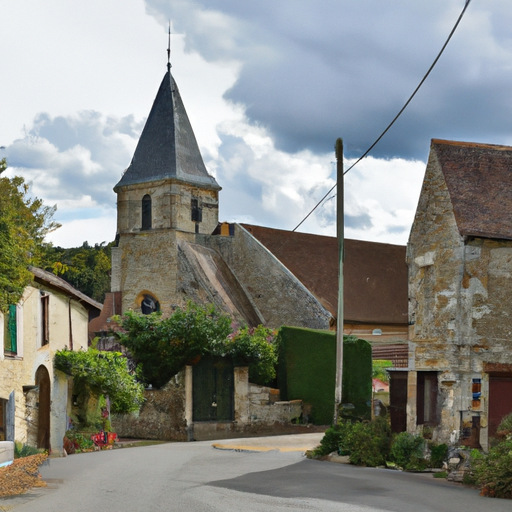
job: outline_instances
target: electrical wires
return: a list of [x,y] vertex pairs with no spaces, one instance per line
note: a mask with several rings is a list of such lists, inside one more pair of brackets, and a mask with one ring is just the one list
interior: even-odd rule
[[[464,7],[449,35],[437,56],[420,82],[414,91],[401,109],[380,135],[366,151],[359,157],[357,161],[350,166],[343,174],[344,176],[362,160],[366,157],[390,129],[410,103],[428,77],[440,58],[455,32],[469,5],[471,0],[466,0]],[[296,231],[325,200],[338,184],[335,184],[322,198],[315,206],[292,231]]]

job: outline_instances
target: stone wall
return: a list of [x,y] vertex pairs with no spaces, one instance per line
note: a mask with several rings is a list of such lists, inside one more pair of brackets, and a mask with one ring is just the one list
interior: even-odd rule
[[[424,426],[417,424],[416,400],[418,371],[438,371],[438,410],[439,424],[434,430],[434,440],[450,442],[455,432],[459,435],[466,429],[470,429],[474,418],[478,418],[480,426],[479,440],[482,447],[487,448],[488,394],[488,374],[485,370],[486,364],[512,364],[512,317],[509,304],[512,293],[512,242],[491,240],[474,237],[462,237],[459,233],[445,181],[436,158],[432,155],[427,167],[423,188],[407,250],[409,271],[410,329],[410,369],[408,381],[408,430],[420,432]],[[472,379],[482,379],[482,394],[480,400],[473,402]]]
[[145,401],[138,414],[112,415],[112,428],[121,437],[145,439],[182,441],[187,440],[187,434],[185,416],[185,381],[184,372],[181,372],[163,388],[159,390],[145,390],[144,395]]
[[121,437],[178,441],[193,440],[205,440],[263,434],[293,432],[302,413],[302,400],[279,401],[279,390],[248,383],[248,367],[238,367],[234,369],[235,374],[234,421],[218,422],[192,422],[192,388],[193,384],[191,367],[187,367],[160,390],[145,390],[145,401],[138,414],[112,415],[112,428]]
[[218,251],[250,298],[259,314],[265,325],[275,328],[286,325],[319,329],[328,329],[331,316],[315,297],[307,290],[297,278],[258,241],[240,225],[236,224],[234,236],[219,236],[202,237],[198,242],[210,246]]

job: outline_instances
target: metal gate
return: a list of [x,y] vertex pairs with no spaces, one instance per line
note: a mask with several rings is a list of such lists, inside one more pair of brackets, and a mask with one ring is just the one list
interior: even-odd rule
[[219,357],[203,357],[193,368],[193,422],[210,421],[233,421],[234,417],[234,370],[232,360]]

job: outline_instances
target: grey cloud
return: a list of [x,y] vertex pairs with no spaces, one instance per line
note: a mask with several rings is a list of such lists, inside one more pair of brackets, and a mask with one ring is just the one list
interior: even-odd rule
[[[347,156],[358,156],[371,144],[396,114],[419,82],[443,44],[463,5],[462,0],[436,0],[412,3],[408,0],[355,2],[347,0],[256,2],[225,0],[192,1],[180,0],[173,3],[172,14],[176,28],[186,34],[186,46],[209,60],[237,59],[242,65],[239,79],[225,95],[227,99],[245,105],[248,118],[252,123],[266,127],[274,138],[277,148],[291,153],[307,148],[316,153],[330,152],[334,140],[341,135],[344,139]],[[510,139],[512,106],[508,100],[512,71],[508,62],[512,57],[508,42],[512,13],[507,0],[489,0],[483,4],[471,4],[464,19],[438,65],[402,117],[371,153],[376,157],[426,158],[430,138],[437,137],[503,143]],[[162,20],[168,19],[168,3],[161,0],[146,0],[147,10]],[[225,17],[219,30],[219,14]]]
[[386,230],[389,233],[396,234],[400,234],[405,232],[409,230],[409,227],[401,226],[388,226]]
[[115,203],[115,196],[111,188],[119,179],[124,168],[129,164],[140,130],[140,125],[130,116],[123,118],[106,117],[96,112],[82,112],[76,116],[54,118],[43,112],[35,118],[33,126],[23,139],[18,139],[6,148],[6,157],[9,165],[32,182],[35,194],[52,201],[59,200],[77,200],[89,194],[100,206],[113,207]]
[[373,226],[370,215],[367,213],[356,215],[350,215],[345,213],[344,217],[345,227],[355,229],[368,229]]

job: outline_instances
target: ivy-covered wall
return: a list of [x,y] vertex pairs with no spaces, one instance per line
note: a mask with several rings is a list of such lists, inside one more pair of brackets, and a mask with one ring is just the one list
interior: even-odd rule
[[[336,363],[336,336],[334,332],[290,327],[282,327],[279,332],[280,342],[280,352],[278,372],[278,385],[283,400],[301,399],[310,406],[309,421],[315,424],[332,424],[334,409]],[[343,416],[370,418],[372,381],[372,360],[371,345],[367,341],[345,336],[344,341],[343,382],[343,395],[342,402],[346,407],[342,411]]]

